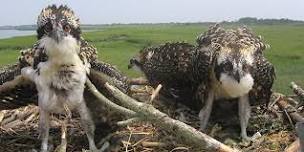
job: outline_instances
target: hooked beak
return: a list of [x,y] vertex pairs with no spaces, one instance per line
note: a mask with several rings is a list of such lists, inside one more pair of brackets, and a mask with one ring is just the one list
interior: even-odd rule
[[128,65],[128,69],[130,69],[134,66],[131,64],[130,64]]
[[50,37],[52,38],[58,43],[62,40],[64,36],[64,32],[63,29],[57,26],[54,28],[53,29],[50,33]]
[[239,84],[240,82],[240,74],[237,70],[237,72],[235,72],[233,76],[235,79],[235,81],[236,79]]
[[131,69],[136,62],[136,59],[135,58],[131,58],[129,62],[128,69]]
[[135,58],[131,58],[133,59],[130,59],[130,62],[128,66],[128,69],[130,69],[134,66],[136,66],[141,67],[141,63]]

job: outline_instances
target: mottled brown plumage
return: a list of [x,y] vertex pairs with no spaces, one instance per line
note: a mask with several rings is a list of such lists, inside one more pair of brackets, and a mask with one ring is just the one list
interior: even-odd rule
[[167,43],[159,46],[145,48],[140,51],[139,55],[130,60],[129,68],[135,66],[141,70],[145,75],[149,81],[152,86],[157,86],[158,84],[162,84],[164,88],[160,91],[164,95],[173,97],[187,104],[193,104],[188,100],[194,100],[197,88],[201,81],[206,81],[208,70],[210,63],[210,52],[202,48],[198,48],[190,44],[183,42],[175,42],[171,43]]
[[272,87],[275,77],[275,70],[273,66],[263,55],[260,54],[256,56],[255,64],[256,64],[254,71],[254,78],[255,82],[253,88],[250,92],[250,100],[252,105],[261,104],[267,104],[270,100],[270,99],[272,92]]
[[270,98],[272,85],[275,77],[275,73],[273,65],[264,57],[263,53],[268,46],[268,45],[263,42],[260,36],[256,36],[252,31],[245,27],[243,27],[231,30],[226,30],[220,27],[219,24],[212,26],[208,31],[198,36],[197,40],[197,44],[201,47],[209,47],[213,51],[212,56],[214,65],[216,61],[215,59],[219,56],[220,52],[224,52],[230,49],[226,48],[233,48],[236,52],[240,54],[253,53],[254,58],[254,62],[251,71],[254,78],[254,86],[250,93],[250,103],[254,105],[257,104],[264,104],[269,102]]
[[247,136],[246,129],[250,113],[250,104],[266,104],[270,100],[271,90],[275,75],[274,68],[271,63],[267,61],[263,54],[267,46],[259,36],[255,36],[252,31],[245,27],[228,30],[221,28],[217,23],[197,38],[197,46],[193,46],[185,43],[169,43],[156,47],[147,48],[141,51],[138,56],[130,60],[130,65],[135,65],[141,69],[145,74],[147,78],[152,85],[162,84],[164,88],[161,93],[170,94],[178,99],[185,101],[187,105],[192,105],[195,101],[200,100],[204,105],[200,112],[201,124],[202,130],[206,127],[211,111],[214,100],[225,99],[237,99],[239,102],[239,111],[241,126],[241,134],[244,140],[251,139]]

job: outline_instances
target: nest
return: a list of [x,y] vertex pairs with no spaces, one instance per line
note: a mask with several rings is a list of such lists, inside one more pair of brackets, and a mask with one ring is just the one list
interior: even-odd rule
[[[239,134],[239,128],[236,105],[229,103],[231,111],[224,110],[222,105],[215,105],[208,128],[206,133],[212,137],[230,146],[246,151],[282,151],[296,139],[292,124],[284,116],[284,114],[275,103],[277,99],[272,99],[269,107],[254,106],[252,110],[252,116],[248,128],[248,133],[253,134],[258,132],[262,135],[254,143],[242,143]],[[95,136],[97,146],[111,152],[139,152],[137,151],[145,152],[166,151],[175,152],[202,151],[202,149],[184,144],[182,139],[175,137],[173,131],[166,131],[147,122],[140,122],[125,126],[117,126],[116,122],[123,117],[110,111],[101,108],[100,115],[95,116],[96,127]],[[9,110],[4,110],[0,112],[0,149],[10,152],[34,151],[39,149],[41,143],[38,137],[38,120],[39,111],[38,106],[30,105],[19,109]],[[49,143],[54,151],[62,142],[61,139],[62,134],[61,127],[64,122],[66,122],[67,150],[75,152],[88,150],[88,144],[86,136],[80,124],[79,115],[72,113],[72,119],[66,120],[64,115],[52,115]],[[197,129],[199,128],[198,110],[197,112],[181,104],[175,103],[162,97],[158,97],[152,102],[153,106],[166,113],[171,117],[186,123]],[[132,95],[140,101],[149,101],[152,89],[146,86],[144,90]]]

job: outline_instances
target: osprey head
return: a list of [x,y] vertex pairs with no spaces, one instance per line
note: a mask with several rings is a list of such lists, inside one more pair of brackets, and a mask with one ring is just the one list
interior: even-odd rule
[[248,75],[251,75],[253,67],[254,58],[253,55],[244,53],[243,51],[238,50],[234,50],[226,48],[228,50],[223,50],[219,55],[215,64],[214,72],[215,72],[217,80],[221,81],[221,77],[226,76],[224,77],[229,77],[239,83],[242,79]]
[[139,57],[138,59],[138,56],[134,56],[136,57],[131,58],[129,62],[128,69],[131,69],[132,68],[138,71],[141,71],[142,66],[142,62],[141,64]]
[[[219,55],[219,57],[216,62],[214,67],[214,71],[216,78],[220,83],[221,85],[231,97],[238,97],[244,95],[244,94],[249,92],[252,88],[254,83],[253,74],[253,66],[254,59],[253,55],[245,53],[247,51],[251,52],[248,50],[236,50],[225,48],[228,50],[223,50]],[[246,48],[249,49],[251,48]]]
[[70,36],[77,40],[80,40],[80,36],[81,32],[79,22],[79,18],[75,16],[74,12],[69,8],[66,6],[60,5],[62,6],[57,7],[56,5],[52,5],[47,7],[43,9],[38,17],[37,23],[38,29],[37,28],[38,39],[40,39],[44,37],[48,37],[53,39],[54,40],[58,43],[64,39],[66,37]]
[[39,47],[44,48],[45,52],[49,58],[55,58],[58,60],[69,60],[68,56],[74,55],[79,53],[80,49],[80,37],[81,32],[79,23],[79,19],[77,18],[72,10],[66,6],[62,6],[57,7],[56,5],[52,5],[47,7],[43,9],[38,17],[37,23],[38,27],[37,31],[39,42]]

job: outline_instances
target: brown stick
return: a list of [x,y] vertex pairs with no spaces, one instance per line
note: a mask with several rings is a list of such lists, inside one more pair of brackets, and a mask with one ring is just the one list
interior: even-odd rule
[[144,141],[141,143],[143,147],[164,147],[167,145],[164,143],[158,142],[154,142]]
[[298,113],[294,107],[289,104],[288,103],[284,98],[283,95],[276,94],[275,96],[281,96],[278,99],[277,103],[279,107],[283,110],[287,110],[288,114],[289,114],[293,121],[298,122],[303,122],[304,120],[304,118]]
[[145,85],[149,84],[148,80],[142,77],[138,77],[140,78],[133,78],[128,80],[129,82],[129,84],[134,85]]
[[152,102],[159,93],[160,89],[161,91],[162,86],[160,83],[155,90],[153,92],[150,98],[150,99],[149,103],[153,103]]
[[105,84],[106,87],[114,97],[118,99],[122,105],[136,112],[147,120],[158,125],[164,129],[165,129],[172,132],[173,131],[178,136],[186,142],[197,147],[201,147],[203,149],[208,151],[221,152],[227,152],[238,151],[235,149],[233,149],[229,147],[207,135],[180,121],[170,118],[167,114],[163,113],[156,109],[151,105],[139,102],[123,93],[118,89],[108,84]]

